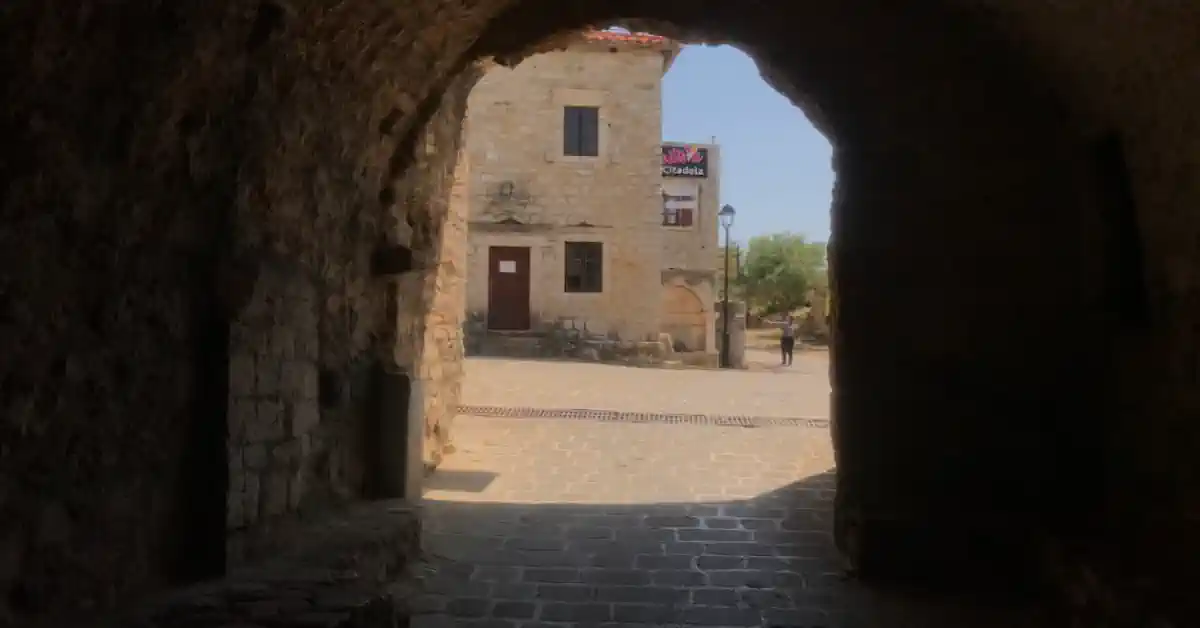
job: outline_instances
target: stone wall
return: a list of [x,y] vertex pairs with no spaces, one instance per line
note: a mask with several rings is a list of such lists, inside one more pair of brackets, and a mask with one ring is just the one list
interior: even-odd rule
[[[436,212],[440,229],[436,247],[437,255],[425,276],[424,290],[429,304],[422,314],[424,323],[423,344],[415,371],[422,382],[425,431],[424,459],[428,468],[436,466],[451,446],[451,429],[459,405],[464,374],[463,368],[466,303],[468,181],[469,165],[464,146],[460,141],[467,90],[475,80],[474,74],[459,80],[459,93],[451,93],[433,123],[438,130],[438,149],[432,152],[440,162],[442,186]],[[445,161],[452,146],[456,150],[450,170]]]
[[[357,463],[352,448],[338,438],[341,430],[331,421],[322,421],[319,388],[320,350],[320,324],[325,302],[309,278],[267,266],[260,271],[251,301],[236,321],[231,339],[228,423],[230,457],[227,523],[231,530],[237,530],[297,508],[310,493],[321,489],[350,496],[357,493],[361,469],[346,469],[344,465]],[[315,461],[322,457],[328,462],[323,477],[316,477]]]
[[[413,419],[426,421],[426,461],[435,465],[448,443],[446,428],[457,408],[461,379],[462,256],[464,239],[462,199],[451,198],[466,96],[476,76],[468,71],[447,88],[440,105],[411,146],[396,149],[411,152],[409,169],[386,186],[398,201],[385,212],[359,214],[358,230],[327,232],[350,237],[349,265],[315,263],[278,254],[260,259],[253,295],[236,319],[230,341],[229,484],[227,512],[230,561],[240,562],[257,523],[267,524],[287,513],[321,508],[388,490],[383,457],[404,455],[402,451],[378,451],[385,422],[404,422],[403,415],[379,416],[379,371],[391,364],[421,382],[422,415]],[[412,270],[390,278],[377,275],[371,256],[383,243],[412,249]],[[298,241],[333,251],[338,244],[323,244],[319,218]]]
[[[432,219],[426,208],[396,202],[409,192],[402,183],[383,193],[410,165],[423,123],[438,107],[424,104],[465,69],[467,41],[401,29],[392,37],[380,33],[410,22],[418,6],[379,2],[282,4],[227,0],[171,3],[9,3],[0,12],[6,36],[0,46],[3,83],[0,238],[7,270],[0,277],[4,390],[2,539],[5,552],[0,610],[17,618],[96,613],[165,586],[222,572],[226,530],[329,494],[338,497],[363,494],[368,450],[361,433],[371,368],[398,333],[386,324],[388,283],[370,274],[370,255],[393,226]],[[336,33],[353,33],[357,43],[334,42]],[[321,402],[321,415],[314,428],[313,402]]]

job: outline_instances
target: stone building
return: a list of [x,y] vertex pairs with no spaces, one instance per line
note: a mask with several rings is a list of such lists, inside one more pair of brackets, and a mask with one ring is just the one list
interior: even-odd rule
[[470,165],[470,199],[468,305],[472,318],[491,331],[526,332],[565,326],[631,341],[653,340],[665,330],[690,351],[712,347],[712,251],[716,244],[718,189],[717,146],[661,145],[661,81],[681,47],[661,36],[589,31],[560,51],[536,55],[512,68],[494,67],[478,83],[469,97],[466,142]]

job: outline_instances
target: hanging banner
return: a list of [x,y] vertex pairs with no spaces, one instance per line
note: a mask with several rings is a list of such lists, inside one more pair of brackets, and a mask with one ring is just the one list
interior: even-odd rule
[[708,148],[686,145],[663,145],[661,149],[662,157],[662,177],[688,177],[703,178],[708,176]]

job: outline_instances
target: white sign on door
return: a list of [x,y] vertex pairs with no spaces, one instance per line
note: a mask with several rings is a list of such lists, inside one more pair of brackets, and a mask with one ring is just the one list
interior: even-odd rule
[[501,260],[499,263],[499,272],[503,273],[516,274],[516,262],[511,260]]

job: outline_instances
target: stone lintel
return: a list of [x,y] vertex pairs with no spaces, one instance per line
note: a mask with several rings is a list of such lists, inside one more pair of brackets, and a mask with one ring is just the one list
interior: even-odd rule
[[706,269],[702,270],[694,269],[685,269],[671,268],[661,270],[662,283],[665,285],[676,279],[682,279],[689,285],[697,285],[701,283],[714,281],[717,274],[717,270]]

